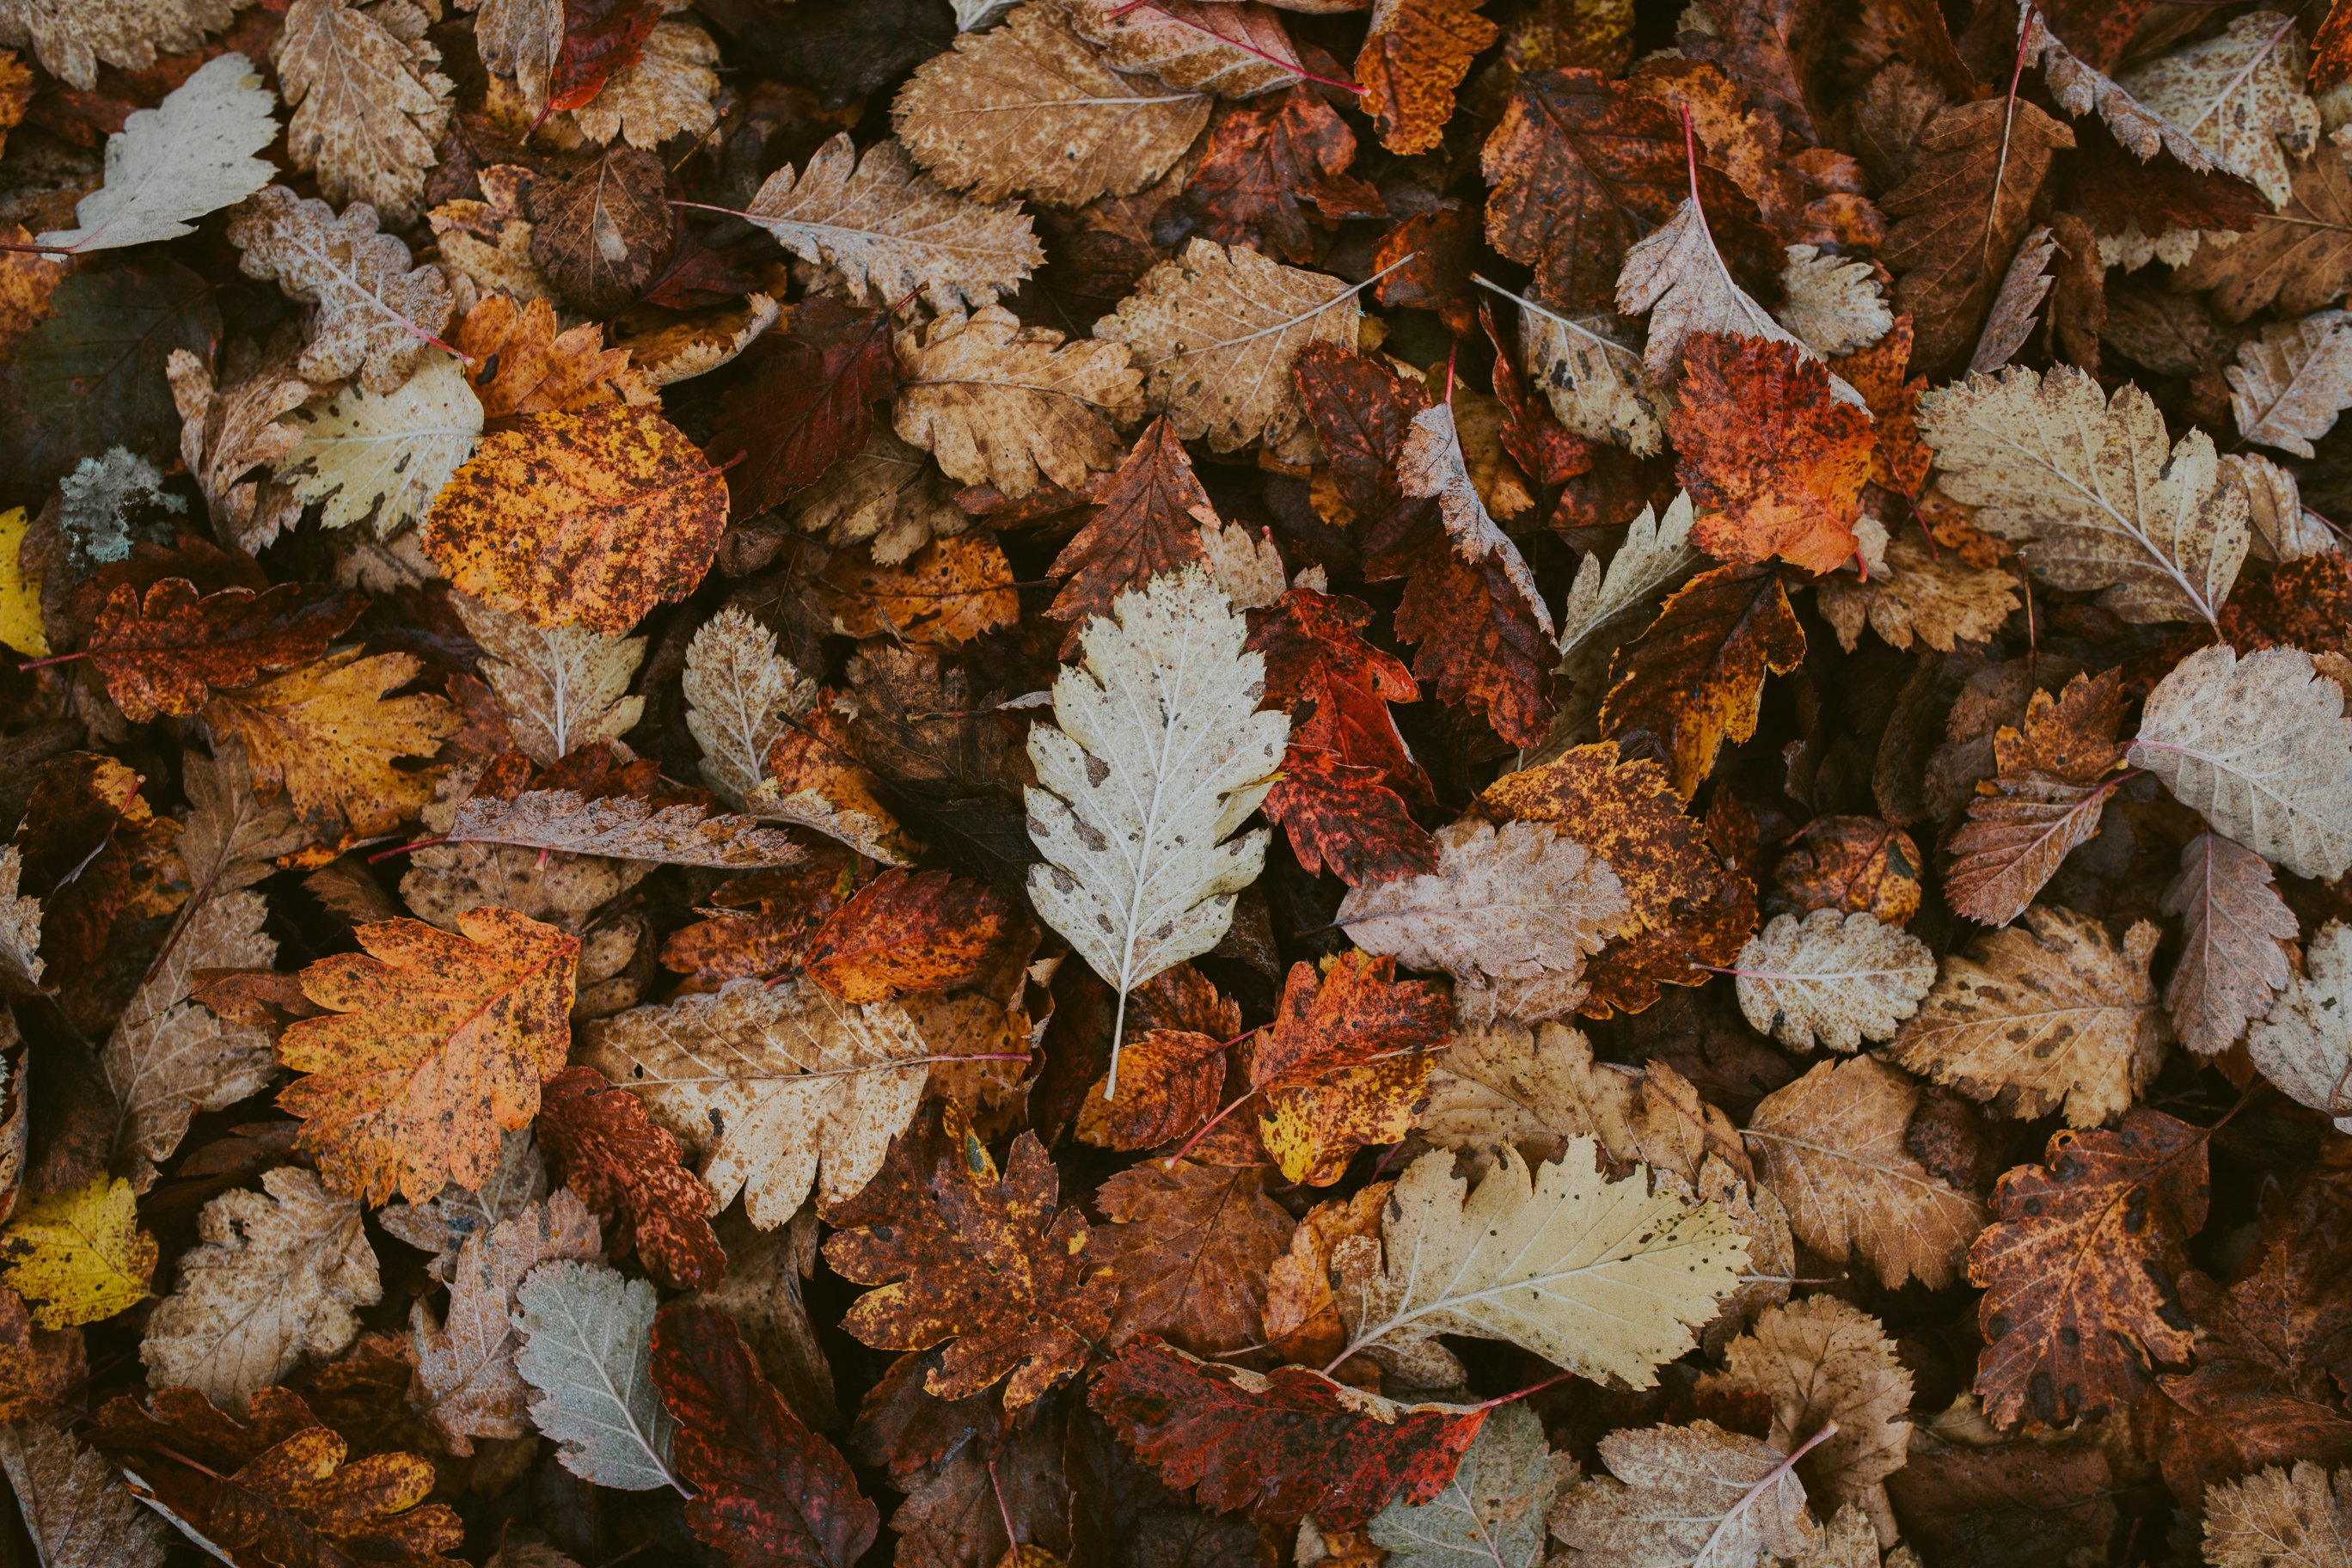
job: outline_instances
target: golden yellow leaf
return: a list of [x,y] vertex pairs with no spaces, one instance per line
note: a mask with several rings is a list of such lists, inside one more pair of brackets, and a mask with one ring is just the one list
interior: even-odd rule
[[139,1227],[130,1183],[100,1174],[85,1188],[54,1194],[22,1208],[0,1236],[0,1279],[24,1298],[36,1328],[57,1330],[111,1318],[144,1299],[159,1256],[155,1239]]
[[21,550],[29,521],[25,509],[18,506],[0,514],[0,642],[21,653],[37,658],[49,654],[40,614],[41,574],[27,572],[21,560]]

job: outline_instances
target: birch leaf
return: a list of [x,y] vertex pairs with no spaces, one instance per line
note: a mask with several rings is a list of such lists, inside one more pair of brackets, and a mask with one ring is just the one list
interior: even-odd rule
[[366,1237],[360,1203],[331,1193],[307,1170],[289,1166],[262,1173],[263,1192],[232,1191],[208,1201],[199,1220],[200,1244],[180,1258],[177,1289],[150,1314],[140,1353],[157,1386],[191,1386],[239,1417],[257,1390],[280,1381],[306,1358],[331,1359],[349,1347],[361,1330],[354,1310],[373,1305],[382,1298],[376,1258]]
[[156,109],[133,111],[107,142],[105,185],[78,204],[76,228],[40,233],[38,245],[81,252],[163,241],[194,232],[194,220],[247,198],[275,177],[271,164],[256,155],[276,139],[275,98],[243,54],[225,54],[208,61],[166,96]]
[[2164,995],[2180,1041],[2199,1056],[2217,1056],[2242,1037],[2250,1020],[2261,1017],[2289,982],[2298,922],[2278,891],[2267,862],[2228,838],[2207,831],[2182,848],[2179,873],[2162,894],[2161,910],[2181,919],[2182,949]]
[[2150,693],[2127,761],[2158,775],[2181,802],[2199,811],[2214,829],[2297,875],[2332,880],[2352,867],[2352,719],[2346,718],[2343,689],[2316,673],[2309,655],[2295,647],[2271,647],[2240,658],[2226,645],[2200,650],[2181,661]]
[[2352,1131],[2352,928],[2333,920],[2307,944],[2304,971],[2246,1035],[2247,1054],[2265,1077],[2294,1100],[2336,1119],[2339,1131]]
[[1282,762],[1290,723],[1286,714],[1256,710],[1265,685],[1264,658],[1242,649],[1248,626],[1198,568],[1191,568],[1124,595],[1081,633],[1082,667],[1065,670],[1054,688],[1055,722],[1033,725],[1027,749],[1039,783],[1026,791],[1030,835],[1046,863],[1031,868],[1026,885],[1040,914],[1119,995],[1108,1099],[1116,1099],[1116,1055],[1128,994],[1157,973],[1213,948],[1232,921],[1234,898],[1263,868],[1266,831],[1228,837],[1258,806]]
[[726,801],[739,807],[767,775],[766,756],[792,722],[814,706],[818,688],[779,653],[775,635],[740,607],[724,607],[698,628],[688,647],[682,684],[688,730],[701,751],[700,773],[705,782]]
[[299,442],[271,467],[302,503],[324,502],[320,525],[332,529],[372,521],[378,538],[385,538],[422,520],[443,486],[472,453],[483,426],[484,409],[456,358],[436,351],[401,386],[387,394],[373,394],[362,385],[347,386],[295,412],[290,422],[302,432]]
[[1381,1244],[1353,1237],[1335,1249],[1332,1265],[1351,1353],[1368,1353],[1412,1383],[1438,1387],[1461,1376],[1459,1363],[1435,1339],[1441,1333],[1508,1341],[1585,1377],[1620,1377],[1638,1388],[1655,1385],[1657,1367],[1694,1346],[1693,1331],[1738,1285],[1747,1243],[1715,1206],[1650,1193],[1646,1169],[1613,1183],[1600,1172],[1593,1141],[1580,1137],[1532,1174],[1515,1150],[1507,1150],[1474,1191],[1454,1173],[1452,1153],[1425,1154],[1406,1170],[1383,1211]]
[[1890,1040],[1936,982],[1936,961],[1927,945],[1897,926],[1884,925],[1869,913],[1821,908],[1803,917],[1779,915],[1743,948],[1736,961],[1738,999],[1749,1025],[1794,1049],[1809,1052],[1816,1044],[1843,1053],[1858,1050],[1864,1040]]
[[595,1485],[625,1491],[678,1486],[670,1467],[670,1447],[676,1426],[650,1376],[650,1334],[657,1301],[655,1287],[596,1264],[561,1258],[533,1271],[516,1290],[523,1343],[515,1360],[518,1372],[537,1391],[529,1410],[540,1431],[559,1445],[557,1458],[567,1469]]
[[2331,309],[2293,321],[2272,323],[2239,346],[2237,363],[2226,371],[2232,410],[2242,437],[2309,458],[2315,454],[2311,443],[2333,428],[2340,413],[2352,404],[2352,314]]

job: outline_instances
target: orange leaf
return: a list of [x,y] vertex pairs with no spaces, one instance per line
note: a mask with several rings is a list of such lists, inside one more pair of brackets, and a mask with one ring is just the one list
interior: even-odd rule
[[1854,555],[1861,492],[1869,476],[1874,437],[1870,418],[1863,410],[1832,397],[1828,373],[1819,360],[1793,343],[1712,332],[1694,332],[1685,340],[1680,400],[1670,424],[1680,479],[1700,511],[1691,535],[1696,544],[1722,560],[1746,565],[1778,556],[1817,574],[1832,571]]
[[1265,1108],[1259,1117],[1260,1135],[1289,1180],[1327,1186],[1339,1179],[1357,1148],[1401,1141],[1425,1094],[1434,1050],[1452,1036],[1452,1005],[1442,988],[1425,983],[1394,981],[1394,961],[1351,951],[1336,958],[1324,976],[1306,963],[1292,966],[1273,1025],[1257,1038],[1250,1075]]
[[1667,600],[1647,629],[1612,657],[1610,687],[1600,715],[1602,732],[1622,741],[1640,731],[1657,737],[1677,793],[1687,801],[1711,769],[1724,742],[1742,742],[1754,733],[1766,673],[1784,674],[1795,669],[1805,655],[1805,637],[1777,575],[1752,567],[1723,566],[1698,574]]
[[1375,119],[1382,145],[1392,153],[1407,155],[1429,152],[1438,146],[1444,125],[1454,113],[1454,95],[1475,57],[1496,41],[1500,29],[1475,11],[1475,0],[1375,0],[1370,27],[1354,68],[1362,89],[1361,107]]
[[865,1004],[904,994],[949,990],[979,977],[1004,941],[1014,913],[1003,897],[984,884],[951,877],[943,870],[916,873],[895,868],[884,871],[827,920],[813,939],[803,962],[811,979],[848,1002]]
[[641,1098],[612,1085],[593,1067],[569,1067],[545,1081],[536,1131],[554,1173],[598,1215],[615,1256],[625,1256],[633,1246],[650,1274],[670,1289],[707,1290],[718,1285],[728,1259],[709,1221],[713,1194],[698,1177],[682,1167],[680,1148],[673,1135],[653,1122]]

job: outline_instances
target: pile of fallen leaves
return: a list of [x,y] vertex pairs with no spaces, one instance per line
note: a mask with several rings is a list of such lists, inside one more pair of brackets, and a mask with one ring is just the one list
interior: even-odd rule
[[0,0],[0,1564],[785,1568],[1976,1568],[2352,1562],[2352,5],[2027,0]]

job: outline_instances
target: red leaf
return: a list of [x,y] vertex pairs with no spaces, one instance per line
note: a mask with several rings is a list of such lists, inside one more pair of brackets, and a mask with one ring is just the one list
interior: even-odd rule
[[875,1505],[860,1494],[849,1465],[834,1447],[804,1426],[763,1375],[732,1320],[700,1300],[681,1300],[663,1308],[653,1328],[651,1373],[678,1426],[672,1443],[672,1462],[698,1494],[686,1506],[686,1518],[698,1539],[724,1552],[734,1568],[846,1568],[860,1558],[877,1537],[880,1517]]
[[1854,555],[1862,490],[1870,474],[1874,437],[1868,414],[1834,397],[1822,363],[1795,344],[1699,331],[1685,341],[1679,403],[1670,423],[1680,478],[1700,512],[1692,542],[1718,559],[1743,565],[1778,556],[1817,574],[1834,570]]
[[887,331],[887,311],[853,311],[827,296],[816,295],[794,307],[788,331],[766,335],[741,357],[747,366],[741,384],[721,405],[708,450],[713,462],[726,466],[733,517],[740,518],[766,509],[816,480],[835,463],[862,451],[872,431],[871,405],[894,395],[899,375]]
[[1013,913],[1003,898],[985,884],[951,877],[943,871],[916,873],[896,868],[885,871],[829,918],[812,941],[804,963],[811,979],[851,1003],[872,1002],[900,994],[943,991],[978,978],[1001,945]]
[[1293,368],[1294,379],[1310,421],[1322,444],[1341,500],[1363,521],[1378,521],[1395,509],[1402,497],[1394,465],[1415,415],[1430,405],[1424,389],[1371,359],[1318,341],[1300,353]]
[[1215,512],[1172,426],[1164,416],[1153,420],[1117,470],[1100,484],[1098,510],[1062,550],[1049,569],[1050,574],[1067,577],[1048,612],[1054,618],[1075,623],[1066,641],[1074,646],[1078,628],[1094,616],[1107,615],[1119,595],[1204,558],[1201,529],[1217,522]]
[[1377,189],[1346,172],[1356,153],[1356,140],[1336,110],[1306,87],[1293,87],[1259,104],[1228,108],[1212,131],[1205,153],[1187,189],[1187,205],[1203,216],[1200,235],[1225,245],[1249,245],[1298,264],[1312,261],[1316,248],[1309,221],[1328,230],[1343,218],[1384,216],[1386,208]]
[[637,1096],[612,1086],[593,1068],[573,1065],[541,1086],[538,1137],[553,1170],[604,1221],[617,1252],[625,1252],[632,1241],[648,1272],[671,1288],[701,1289],[717,1285],[725,1271],[727,1258],[708,1220],[710,1194],[699,1179],[681,1167],[679,1145],[668,1131],[654,1124]]
[[1088,1401],[1136,1452],[1174,1487],[1198,1487],[1200,1501],[1219,1512],[1248,1508],[1269,1522],[1287,1525],[1312,1512],[1323,1525],[1349,1529],[1361,1526],[1396,1497],[1423,1505],[1443,1491],[1486,1419],[1485,1410],[1387,1406],[1397,1417],[1388,1421],[1374,1412],[1385,1405],[1298,1367],[1282,1367],[1265,1376],[1201,1363],[1155,1339],[1132,1342],[1095,1381]]
[[1477,301],[1468,274],[1475,268],[1482,237],[1476,210],[1450,200],[1446,205],[1403,218],[1386,232],[1373,254],[1370,267],[1381,278],[1374,290],[1381,302],[1396,308],[1433,310],[1450,333],[1460,338],[1471,335],[1477,319]]
[[1543,486],[1556,485],[1589,471],[1593,466],[1595,445],[1566,430],[1548,405],[1535,398],[1520,377],[1513,353],[1497,329],[1489,305],[1481,301],[1477,313],[1496,353],[1492,375],[1492,390],[1505,410],[1500,437],[1507,451],[1528,476]]
[[1433,801],[1428,779],[1398,731],[1387,704],[1418,700],[1419,691],[1406,665],[1366,640],[1360,633],[1371,617],[1370,607],[1355,599],[1301,587],[1290,589],[1253,631],[1245,647],[1265,658],[1266,700],[1291,713],[1293,753],[1305,747],[1330,752],[1339,764],[1376,770],[1383,783],[1415,802]]
[[1333,752],[1293,742],[1284,761],[1284,778],[1269,791],[1262,805],[1267,818],[1283,826],[1300,865],[1312,875],[1327,868],[1351,887],[1436,870],[1438,857],[1434,838],[1412,819],[1404,799],[1384,784],[1379,770],[1343,763]]
[[574,110],[592,101],[613,76],[639,58],[644,42],[666,9],[663,0],[564,0],[564,38],[550,74],[547,102],[548,112]]

